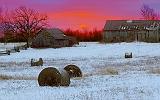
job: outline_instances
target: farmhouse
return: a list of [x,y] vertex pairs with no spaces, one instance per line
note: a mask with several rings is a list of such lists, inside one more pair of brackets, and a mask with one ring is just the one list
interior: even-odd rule
[[31,47],[34,48],[53,48],[68,47],[73,46],[73,45],[78,43],[76,39],[76,38],[64,35],[64,32],[61,30],[57,28],[52,28],[54,29],[44,29],[39,32],[38,33],[38,34],[33,40],[31,44]]
[[103,38],[104,42],[130,42],[134,41],[149,42],[160,42],[160,20],[107,20],[103,30]]

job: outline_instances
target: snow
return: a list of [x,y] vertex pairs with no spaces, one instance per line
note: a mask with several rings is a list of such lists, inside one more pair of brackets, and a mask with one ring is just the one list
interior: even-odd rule
[[8,100],[15,100],[19,99],[24,100],[31,100],[29,99],[36,100],[53,100],[51,99],[58,100],[124,100],[128,99],[133,100],[158,100],[159,98],[159,91],[158,87],[160,86],[159,82],[156,80],[160,80],[160,76],[150,75],[141,75],[132,74],[134,75],[130,75],[110,76],[93,76],[85,79],[76,81],[77,80],[72,80],[71,85],[68,87],[39,87],[37,83],[37,81],[33,80],[32,81],[20,80],[2,81],[1,83],[0,92],[1,96],[0,99],[3,100],[3,99]]
[[[5,76],[10,77],[10,79],[4,80],[0,80],[0,100],[15,100],[19,99],[24,100],[160,100],[160,73],[152,73],[152,69],[159,69],[160,63],[160,43],[145,43],[141,42],[123,43],[103,44],[95,42],[83,42],[78,45],[74,47],[69,47],[54,49],[50,48],[46,49],[34,49],[30,48],[27,50],[23,50],[19,53],[13,53],[10,55],[4,56],[0,56],[0,77]],[[71,79],[71,83],[69,87],[39,87],[38,83],[37,78],[41,70],[47,67],[55,67],[58,69],[62,69],[69,64],[74,64],[80,67],[83,73],[83,77]],[[30,67],[30,59],[32,58],[36,59],[43,58],[44,60],[44,66],[38,67]],[[118,75],[113,75],[105,73],[106,68],[111,68],[118,71]],[[125,59],[123,55],[127,52],[132,52],[133,58],[129,59]],[[14,45],[12,44],[6,46],[11,47]],[[1,43],[0,47],[4,48]]]
[[54,49],[53,48],[45,49],[34,49],[30,48],[26,51],[24,50],[19,53],[10,54],[12,55],[10,56],[1,56],[0,59],[2,61],[26,61],[32,58],[38,59],[36,58],[51,59],[79,59],[102,58],[122,58],[126,52],[132,52],[134,57],[147,56],[160,56],[159,49],[160,51],[160,44],[158,43],[140,43],[134,42],[132,43],[122,43],[108,44],[90,43],[79,43],[81,44],[77,47],[70,47]]

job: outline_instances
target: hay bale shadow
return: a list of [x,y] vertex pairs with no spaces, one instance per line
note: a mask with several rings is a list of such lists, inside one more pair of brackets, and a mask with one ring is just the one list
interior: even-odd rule
[[68,65],[63,69],[66,70],[69,74],[69,75],[71,78],[76,77],[82,77],[82,72],[78,66],[74,65]]

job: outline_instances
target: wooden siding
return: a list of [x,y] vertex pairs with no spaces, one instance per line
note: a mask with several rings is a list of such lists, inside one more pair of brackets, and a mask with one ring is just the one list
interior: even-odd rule
[[[34,39],[33,39],[31,47],[34,48],[57,48],[64,47],[68,47],[72,46],[77,43],[76,39],[74,37],[70,37],[66,36],[62,33],[61,32],[63,31],[48,30],[50,31],[46,30],[41,31]],[[59,32],[57,33],[52,33],[54,32]]]
[[160,42],[160,32],[158,31],[105,31],[104,34],[104,41],[107,42],[131,42],[135,41],[150,42]]
[[134,20],[134,21],[129,23],[125,20],[114,20],[112,21],[113,20],[106,22],[106,24],[104,28],[103,34],[103,38],[104,42],[131,42],[135,41],[148,42],[160,42],[160,21],[158,20],[154,21],[152,20],[148,21],[142,20]]

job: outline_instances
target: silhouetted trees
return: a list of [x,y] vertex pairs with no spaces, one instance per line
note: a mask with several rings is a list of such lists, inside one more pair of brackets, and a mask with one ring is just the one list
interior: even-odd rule
[[13,37],[15,38],[11,41],[16,40],[22,40],[26,42],[27,42],[27,46],[29,46],[29,44],[38,31],[39,31],[43,28],[47,26],[47,16],[45,15],[40,14],[38,11],[28,8],[24,7],[20,7],[18,8],[13,11],[8,13],[9,12],[4,12],[4,14],[1,19],[2,19],[1,24],[1,26],[0,24],[2,31],[3,29],[4,38],[5,42],[7,40],[8,42],[8,38]]
[[148,20],[155,20],[159,19],[158,13],[156,13],[154,9],[149,7],[148,5],[144,4],[143,4],[141,8],[141,12],[140,12],[143,18],[143,19]]
[[102,39],[102,31],[101,30],[97,30],[96,28],[90,31],[86,30],[83,31],[75,30],[73,30],[69,29],[65,30],[65,35],[72,36],[76,37],[78,40],[79,41],[101,41]]

